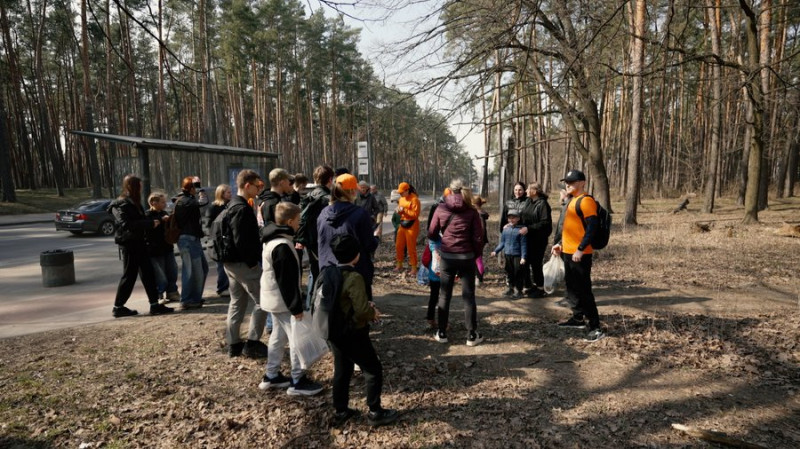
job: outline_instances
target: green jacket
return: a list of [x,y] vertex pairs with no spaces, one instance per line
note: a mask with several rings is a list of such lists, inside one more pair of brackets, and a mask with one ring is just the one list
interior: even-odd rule
[[359,329],[365,327],[370,322],[374,320],[375,314],[374,309],[369,305],[364,278],[357,271],[342,270],[343,280],[342,290],[338,300],[338,305],[347,317],[352,308],[352,317],[354,324],[354,329]]

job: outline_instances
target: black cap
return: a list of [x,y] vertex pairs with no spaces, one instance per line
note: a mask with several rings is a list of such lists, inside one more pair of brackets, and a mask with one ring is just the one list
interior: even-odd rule
[[563,179],[559,181],[566,182],[585,181],[586,179],[585,174],[582,172],[578,170],[570,170]]
[[333,237],[331,241],[331,249],[338,262],[342,264],[346,264],[352,262],[360,252],[360,245],[358,240],[350,234],[340,234]]
[[348,168],[344,167],[338,167],[340,168],[336,168],[334,172],[335,176],[337,177],[343,174],[347,174],[350,173]]

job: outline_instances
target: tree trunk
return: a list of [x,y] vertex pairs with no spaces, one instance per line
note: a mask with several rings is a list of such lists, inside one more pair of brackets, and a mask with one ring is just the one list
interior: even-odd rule
[[[85,112],[86,127],[86,131],[93,131],[93,99],[91,95],[89,62],[88,49],[89,42],[88,37],[88,28],[86,9],[86,0],[81,0],[81,55],[83,70],[83,100]],[[92,138],[83,140],[88,141],[87,153],[88,153],[89,168],[92,185],[92,198],[100,198],[102,195],[102,189],[97,155],[96,140]]]
[[8,135],[6,124],[6,109],[3,95],[0,95],[0,181],[2,184],[2,202],[16,202],[16,196],[11,167],[11,161]]
[[640,160],[642,136],[643,83],[642,71],[644,64],[644,46],[643,42],[645,31],[646,0],[635,0],[633,19],[634,26],[633,47],[631,66],[633,78],[632,83],[632,100],[628,173],[628,186],[626,200],[624,224],[629,225],[636,225],[640,185]]
[[[712,92],[710,121],[711,133],[710,149],[707,164],[705,195],[705,199],[702,211],[706,213],[713,213],[718,173],[720,148],[721,104],[722,95],[721,90],[721,67],[717,64],[712,62],[711,73]],[[710,36],[713,55],[720,56],[719,15],[719,0],[705,0],[708,13],[707,19],[710,27]]]
[[746,0],[739,0],[739,4],[747,17],[747,24],[745,30],[747,41],[748,65],[747,88],[747,99],[753,110],[752,121],[749,125],[751,132],[750,142],[744,143],[750,147],[747,174],[748,178],[745,199],[745,213],[743,223],[751,223],[758,222],[760,179],[762,167],[763,141],[763,100],[762,85],[756,74],[759,68],[758,18]]

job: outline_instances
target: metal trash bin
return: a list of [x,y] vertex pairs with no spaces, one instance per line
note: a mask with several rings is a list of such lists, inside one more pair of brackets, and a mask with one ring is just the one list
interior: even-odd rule
[[75,284],[74,255],[72,251],[66,250],[53,250],[40,253],[40,263],[42,270],[42,279],[44,287],[54,287]]

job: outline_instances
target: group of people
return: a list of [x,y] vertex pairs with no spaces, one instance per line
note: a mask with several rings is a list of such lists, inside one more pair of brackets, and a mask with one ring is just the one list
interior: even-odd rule
[[[334,356],[333,400],[335,425],[341,424],[358,413],[349,407],[349,381],[356,364],[365,374],[369,424],[382,425],[395,421],[398,412],[381,407],[382,367],[369,338],[369,324],[381,316],[373,301],[374,253],[381,238],[383,217],[389,212],[388,203],[375,189],[346,171],[323,165],[313,170],[314,189],[307,193],[302,191],[308,180],[279,168],[270,171],[267,185],[257,172],[245,169],[237,175],[235,195],[228,185],[219,186],[207,215],[211,222],[224,211],[233,247],[218,264],[217,293],[230,295],[226,325],[227,355],[267,359],[265,372],[259,384],[260,389],[286,388],[289,395],[315,395],[324,388],[308,378],[291,343],[292,323],[305,318],[314,282],[326,280],[325,268],[338,266],[346,276],[335,303],[349,319],[346,333],[327,340]],[[184,178],[172,215],[165,213],[166,195],[156,192],[148,198],[149,212],[141,207],[141,179],[129,174],[123,181],[122,195],[109,206],[118,226],[115,241],[119,245],[124,266],[113,310],[114,318],[138,314],[125,306],[138,274],[146,290],[152,316],[174,312],[163,303],[177,297],[177,269],[172,246],[166,241],[170,220],[176,220],[181,233],[177,240],[182,262],[181,307],[188,309],[203,307],[202,293],[209,268],[200,242],[204,234],[199,209],[207,201],[196,176]],[[434,339],[442,344],[448,342],[449,310],[455,281],[461,279],[468,347],[480,344],[484,337],[478,330],[475,285],[483,274],[482,252],[487,241],[485,202],[459,180],[454,180],[430,211],[427,230],[429,246],[421,262],[428,267],[431,289],[427,318],[435,332]],[[504,252],[508,296],[544,296],[542,264],[552,226],[550,207],[539,183],[516,184],[513,198],[504,206],[501,218],[501,241],[491,254]],[[591,239],[594,199],[582,201],[580,218],[572,200],[584,194],[585,176],[574,169],[567,174],[564,210],[552,251],[564,258],[568,298],[572,298],[573,316],[558,326],[581,327],[589,320],[590,340],[603,337],[591,287]],[[392,221],[396,223],[396,270],[401,272],[407,255],[411,274],[416,276],[419,264],[416,247],[420,229],[421,204],[414,188],[406,181],[397,187],[398,198]],[[310,271],[305,294],[302,288],[302,251],[307,253]],[[291,366],[290,376],[284,376],[279,368],[288,342]],[[253,305],[247,336],[243,340],[240,331],[249,304]],[[271,328],[268,346],[260,341],[265,328]]]

